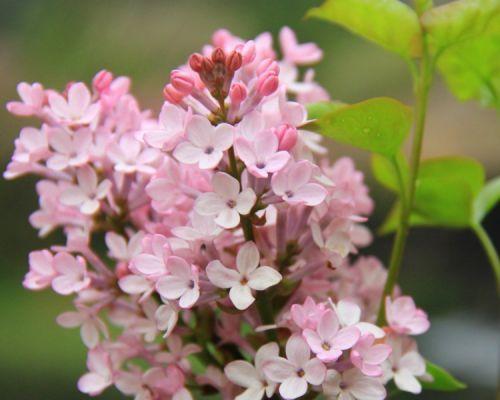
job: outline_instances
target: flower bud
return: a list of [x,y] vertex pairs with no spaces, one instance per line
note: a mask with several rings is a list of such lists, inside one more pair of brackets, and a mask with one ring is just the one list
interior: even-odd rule
[[197,53],[193,53],[189,58],[189,66],[190,66],[192,70],[199,73],[202,69],[202,65],[204,58],[201,54]]
[[181,93],[185,95],[189,95],[192,91],[194,87],[194,80],[190,73],[184,71],[178,70],[174,70],[171,74],[171,83],[174,88]]
[[102,70],[97,73],[93,79],[92,83],[94,90],[100,93],[108,89],[113,79],[113,74],[110,72],[106,70]]
[[296,128],[288,124],[283,124],[274,130],[274,132],[277,137],[279,141],[279,150],[289,151],[295,146],[298,137],[298,133]]
[[257,75],[261,75],[269,71],[276,72],[274,73],[279,74],[279,66],[277,62],[270,58],[267,58],[262,61],[259,64],[256,71]]
[[184,96],[184,95],[180,92],[171,84],[167,84],[164,88],[163,93],[165,100],[173,104],[178,104],[183,100]]
[[214,49],[211,56],[211,61],[212,59],[213,63],[225,63],[226,59],[226,57],[223,49],[219,47]]
[[242,65],[246,65],[250,63],[255,60],[256,54],[256,47],[254,41],[250,40],[243,45],[241,50],[237,50],[241,53],[242,57]]
[[262,96],[267,96],[273,93],[277,90],[279,83],[278,74],[272,71],[270,71],[265,73],[258,78],[257,87],[257,92]]
[[246,99],[247,95],[247,89],[245,85],[241,83],[238,82],[233,84],[230,89],[229,95],[231,100],[232,105],[236,106],[240,104]]
[[229,73],[233,73],[241,67],[242,63],[242,56],[239,52],[235,51],[233,51],[229,56],[227,59],[226,63],[226,67]]

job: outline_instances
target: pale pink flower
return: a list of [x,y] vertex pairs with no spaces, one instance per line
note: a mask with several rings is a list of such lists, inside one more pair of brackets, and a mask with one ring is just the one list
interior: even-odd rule
[[113,143],[109,146],[107,154],[110,159],[115,163],[114,167],[116,171],[128,174],[139,172],[147,174],[153,174],[156,170],[152,165],[159,159],[160,155],[159,151],[157,149],[149,148],[143,148],[142,144],[131,135],[125,135],[120,138],[119,143]]
[[187,141],[179,143],[173,153],[176,159],[185,164],[197,164],[202,169],[211,169],[216,167],[222,159],[224,151],[228,150],[233,144],[234,127],[224,123],[214,127],[206,117],[195,115],[189,122],[186,127],[186,135]]
[[30,127],[26,127],[21,130],[19,138],[15,142],[16,149],[12,159],[17,162],[23,163],[36,162],[46,157],[49,153],[47,131],[43,126],[42,129],[37,129]]
[[342,373],[334,370],[328,370],[325,381],[322,386],[324,394],[326,395],[328,399],[345,400],[382,400],[386,398],[386,391],[382,383],[376,378],[366,376],[356,369],[350,369]]
[[285,201],[290,204],[304,204],[310,206],[315,206],[323,202],[327,195],[326,189],[318,183],[310,182],[313,175],[313,165],[308,161],[305,160],[297,162],[292,162],[285,168],[273,176],[272,181],[272,188],[274,193]]
[[79,256],[73,257],[70,253],[62,252],[55,255],[53,262],[53,267],[57,274],[57,276],[52,281],[52,287],[54,291],[62,295],[68,295],[82,290],[89,286],[92,281],[88,275],[85,259]]
[[308,296],[305,301],[303,305],[297,304],[293,304],[291,307],[291,316],[293,320],[298,327],[302,329],[309,329],[316,330],[318,323],[323,315],[327,310],[325,303],[316,303],[312,297]]
[[158,119],[158,129],[144,130],[144,139],[146,143],[155,148],[165,151],[171,151],[176,147],[183,138],[186,128],[187,123],[191,117],[191,111],[187,112],[180,107],[167,103],[166,102],[163,106]]
[[100,108],[99,103],[91,103],[91,96],[90,92],[84,83],[78,82],[70,85],[67,95],[67,99],[55,92],[50,92],[48,96],[48,100],[51,112],[58,118],[65,123],[72,125],[90,124],[97,118]]
[[340,324],[336,315],[332,309],[324,313],[319,322],[316,330],[306,329],[303,331],[303,335],[311,349],[317,356],[321,360],[327,362],[336,361],[342,355],[342,351],[352,348],[360,338],[360,331],[355,327],[347,327],[340,330]]
[[293,399],[301,397],[307,392],[308,384],[315,385],[319,385],[323,383],[326,373],[326,366],[317,358],[310,358],[310,351],[309,347],[303,338],[298,335],[293,335],[288,340],[286,344],[286,358],[278,357],[271,358],[264,366],[264,372],[267,378],[272,381],[280,383],[279,392],[284,399]]
[[57,323],[65,328],[71,328],[80,327],[80,334],[83,342],[87,347],[91,349],[95,347],[99,344],[101,334],[107,339],[109,336],[108,330],[106,325],[95,313],[92,309],[84,306],[79,306],[77,311],[71,311],[60,314],[57,318]]
[[166,260],[172,253],[167,240],[163,235],[154,235],[150,238],[146,237],[143,241],[143,245],[147,238],[149,242],[149,249],[144,249],[145,252],[135,256],[130,262],[130,269],[134,272],[150,278],[157,278],[166,274],[167,273]]
[[169,302],[162,305],[156,310],[155,315],[155,319],[157,327],[160,331],[164,331],[164,337],[168,337],[175,327],[178,321],[178,312],[176,308]]
[[129,274],[122,277],[118,280],[118,284],[121,290],[126,293],[134,295],[141,295],[141,300],[142,300],[148,297],[153,293],[155,288],[155,284],[153,280],[146,278],[148,277],[133,274]]
[[366,334],[361,337],[351,351],[350,358],[351,361],[364,375],[376,377],[382,375],[382,370],[381,365],[387,358],[390,354],[392,350],[390,346],[386,344],[375,344],[375,337],[371,334]]
[[87,163],[89,159],[89,153],[92,142],[92,132],[86,128],[80,129],[72,134],[58,128],[49,131],[49,145],[57,152],[47,160],[47,166],[53,170],[60,171],[70,167],[76,167],[81,166]]
[[186,226],[176,227],[172,229],[172,233],[176,236],[187,241],[212,241],[222,230],[216,223],[213,217],[209,216],[204,216],[194,212],[191,217],[191,226]]
[[78,382],[78,389],[82,392],[94,396],[98,395],[104,391],[105,389],[113,384],[113,372],[110,355],[100,347],[97,347],[88,352],[87,365],[89,372],[83,375]]
[[127,371],[119,371],[114,383],[117,389],[122,393],[128,396],[134,396],[134,400],[154,400],[153,395],[147,384],[146,374],[143,374],[139,368],[134,368],[131,372]]
[[100,209],[100,200],[102,200],[106,197],[110,190],[112,185],[110,180],[106,179],[98,183],[98,178],[94,169],[86,165],[77,170],[77,179],[78,185],[73,185],[64,190],[60,197],[60,200],[62,204],[70,206],[77,206],[84,215],[93,215]]
[[289,27],[283,27],[280,32],[279,36],[281,48],[285,59],[288,62],[299,65],[305,65],[315,63],[321,60],[323,54],[321,49],[314,43],[307,43],[299,44],[295,34]]
[[424,333],[429,329],[430,325],[427,315],[422,309],[417,308],[413,300],[410,296],[397,297],[393,302],[388,295],[386,298],[386,317],[392,331],[402,334],[418,335]]
[[52,281],[57,275],[53,265],[53,260],[54,258],[51,252],[47,250],[42,250],[38,251],[32,251],[29,255],[29,266],[30,268],[23,281],[23,286],[28,289],[33,290],[41,290],[51,285]]
[[236,179],[225,173],[219,172],[214,175],[212,181],[212,185],[214,192],[205,193],[199,196],[196,202],[195,207],[196,212],[202,215],[209,216],[215,216],[215,222],[220,226],[224,228],[229,229],[236,227],[240,221],[240,215],[247,215],[255,204],[256,196],[254,192],[251,188],[247,188],[240,191],[240,183]]
[[230,289],[229,294],[230,299],[237,309],[244,310],[248,308],[255,300],[251,290],[264,290],[279,283],[282,278],[281,274],[271,267],[259,265],[260,261],[260,257],[258,249],[254,242],[248,242],[242,246],[238,252],[236,260],[236,270],[227,268],[218,260],[211,261],[207,266],[206,271],[209,280],[217,287],[226,289]]
[[261,400],[265,394],[268,398],[272,397],[276,390],[277,384],[269,380],[265,375],[263,369],[268,361],[279,356],[279,348],[277,344],[273,342],[260,347],[255,356],[255,366],[246,361],[240,360],[233,361],[226,365],[224,369],[225,374],[230,381],[239,386],[246,388],[244,392],[235,397],[235,400]]
[[279,141],[275,134],[269,130],[265,130],[255,134],[251,141],[242,135],[235,140],[235,149],[239,157],[244,163],[250,173],[256,177],[267,178],[269,174],[275,173],[284,167],[290,158],[290,154],[285,151],[279,151]]
[[373,324],[361,320],[362,309],[355,303],[347,300],[340,300],[336,305],[332,305],[338,318],[341,327],[343,328],[353,326],[357,328],[362,335],[373,335],[375,339],[382,339],[385,335],[384,330]]
[[415,394],[419,394],[422,390],[422,386],[417,378],[424,378],[426,375],[426,366],[424,358],[419,354],[413,341],[407,337],[396,337],[390,336],[388,342],[392,348],[392,352],[388,360],[384,365],[384,380],[387,381],[393,379],[396,386],[401,390]]
[[191,308],[199,298],[200,292],[198,281],[199,272],[197,267],[189,264],[182,258],[175,256],[171,256],[166,259],[166,264],[169,275],[163,277],[158,280],[156,284],[156,289],[161,296],[169,300],[179,299],[179,304],[181,308]]
[[17,85],[17,91],[22,101],[20,102],[17,101],[7,102],[7,110],[11,113],[20,116],[30,116],[36,114],[41,111],[43,105],[45,100],[45,92],[42,85],[38,83],[29,84],[25,82],[22,82]]
[[180,367],[183,371],[188,372],[192,369],[188,358],[190,355],[198,353],[202,351],[202,349],[199,345],[192,343],[188,343],[184,345],[180,336],[173,334],[166,338],[166,343],[168,348],[168,352],[161,352],[157,353],[155,357],[156,361],[167,364],[175,364]]
[[107,232],[105,236],[105,241],[108,248],[110,257],[120,261],[130,261],[134,257],[140,253],[141,249],[141,242],[144,236],[144,232],[139,231],[132,235],[128,240],[124,237],[114,232]]

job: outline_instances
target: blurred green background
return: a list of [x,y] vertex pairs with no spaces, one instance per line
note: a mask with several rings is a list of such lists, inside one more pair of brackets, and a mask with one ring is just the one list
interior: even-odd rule
[[[288,25],[297,31],[300,41],[315,41],[325,50],[325,59],[317,69],[317,78],[335,98],[351,102],[375,96],[393,96],[411,104],[411,83],[405,64],[397,58],[327,23],[303,19],[306,10],[322,1],[296,0],[188,0],[178,1],[88,0],[84,1],[46,0],[0,0],[0,167],[4,170],[20,128],[30,123],[8,115],[3,106],[7,100],[17,98],[15,87],[18,81],[40,81],[47,87],[61,88],[70,80],[90,81],[95,72],[104,67],[134,80],[133,90],[143,105],[157,111],[162,105],[161,91],[171,69],[184,62],[189,53],[200,49],[216,28],[224,27],[243,37],[252,38],[260,32],[269,31],[276,35],[282,25]],[[419,340],[424,356],[450,370],[470,386],[462,393],[425,393],[419,399],[494,399],[498,373],[498,332],[495,287],[488,264],[475,237],[470,232],[420,229],[412,231],[401,281],[404,290],[414,295],[419,305],[429,311],[433,325],[431,331]],[[48,292],[28,292],[21,287],[21,280],[27,269],[28,251],[62,240],[56,236],[40,240],[26,219],[37,207],[32,178],[26,178],[12,182],[0,181],[0,277],[0,398],[13,400],[84,399],[75,386],[77,379],[85,370],[85,353],[77,331],[58,328],[54,317],[71,306],[67,300]],[[497,116],[494,111],[482,109],[475,103],[462,104],[453,99],[438,78],[431,96],[424,157],[458,154],[472,156],[485,164],[489,178],[500,173],[500,137]],[[369,225],[375,229],[393,199],[374,182],[369,170],[367,154],[330,143],[331,156],[351,155],[365,172],[378,208]],[[500,244],[500,211],[498,206],[487,219],[486,226],[498,248]],[[367,251],[387,260],[391,239],[385,236]],[[103,399],[119,399],[121,395],[111,390],[104,395]]]

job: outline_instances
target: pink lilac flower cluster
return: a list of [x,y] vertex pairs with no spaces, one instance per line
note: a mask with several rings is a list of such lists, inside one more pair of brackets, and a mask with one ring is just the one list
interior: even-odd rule
[[39,118],[42,126],[22,128],[4,177],[11,179],[28,173],[42,177],[37,185],[40,207],[29,219],[42,237],[59,228],[66,235],[66,244],[31,252],[24,287],[35,291],[51,287],[59,295],[74,296],[74,309],[59,316],[56,321],[65,328],[79,328],[84,345],[88,348],[88,371],[78,381],[78,389],[94,397],[113,385],[123,394],[142,400],[165,399],[184,400],[219,392],[222,399],[313,398],[320,392],[330,399],[378,400],[386,397],[385,384],[394,384],[401,390],[419,394],[427,369],[412,337],[429,329],[427,315],[399,291],[386,299],[387,326],[376,326],[375,321],[387,272],[377,259],[358,255],[358,250],[372,242],[369,230],[362,224],[374,208],[362,175],[347,157],[330,164],[318,135],[303,128],[308,121],[305,103],[329,99],[325,90],[316,82],[310,65],[322,59],[322,51],[313,43],[299,44],[292,30],[284,27],[279,37],[283,58],[278,60],[268,32],[246,42],[223,29],[214,33],[212,43],[189,57],[188,62],[172,72],[163,92],[165,101],[158,118],[141,108],[129,92],[130,80],[101,70],[94,78],[91,87],[72,81],[61,93],[38,84],[19,83],[20,101],[8,102],[7,109],[14,115]]

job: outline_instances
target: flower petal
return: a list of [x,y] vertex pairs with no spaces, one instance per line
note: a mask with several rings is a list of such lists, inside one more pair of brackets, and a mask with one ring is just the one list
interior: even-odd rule
[[252,289],[257,290],[264,290],[279,283],[282,279],[282,275],[277,271],[273,268],[264,266],[258,268],[254,271],[249,274],[248,279],[249,277],[248,284]]

